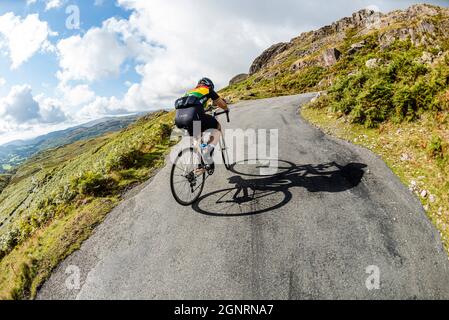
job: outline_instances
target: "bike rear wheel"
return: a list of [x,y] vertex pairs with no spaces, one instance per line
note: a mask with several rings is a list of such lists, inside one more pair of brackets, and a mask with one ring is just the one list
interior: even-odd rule
[[231,167],[229,155],[226,143],[224,138],[223,135],[220,139],[220,145],[223,161],[224,164],[226,169],[230,171]]
[[171,172],[170,181],[171,190],[174,198],[180,205],[187,206],[191,205],[197,201],[203,190],[206,177],[205,171],[201,169],[205,167],[201,157],[192,147],[181,151],[173,164]]

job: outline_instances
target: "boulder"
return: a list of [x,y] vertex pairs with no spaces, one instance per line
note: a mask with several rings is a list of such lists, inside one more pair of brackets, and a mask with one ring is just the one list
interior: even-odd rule
[[379,60],[375,58],[371,59],[370,58],[367,62],[366,60],[366,67],[370,69],[374,68],[378,66]]
[[247,78],[248,80],[249,75],[244,73],[242,74],[237,75],[230,80],[229,85],[233,85],[241,82],[246,80]]
[[434,57],[431,53],[427,52],[423,52],[422,56],[418,59],[418,62],[424,64],[429,64],[429,65],[433,63]]
[[341,52],[338,49],[334,48],[329,48],[324,52],[322,57],[324,62],[324,65],[327,67],[334,65],[339,60],[341,56]]
[[354,54],[358,51],[365,47],[366,42],[364,41],[363,41],[356,43],[352,44],[349,50],[348,49],[348,54],[350,55]]

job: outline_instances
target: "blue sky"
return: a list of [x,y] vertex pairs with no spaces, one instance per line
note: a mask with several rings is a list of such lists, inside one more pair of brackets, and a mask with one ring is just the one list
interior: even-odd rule
[[[274,42],[287,41],[303,32],[318,28],[367,7],[376,8],[384,12],[405,8],[421,1],[407,0],[278,0],[229,0],[225,1],[183,0],[18,0],[1,0],[0,5],[0,144],[17,139],[25,139],[101,117],[171,107],[174,99],[203,76],[211,77],[219,87],[225,86],[230,78],[238,73],[246,72],[254,58]],[[74,7],[80,12],[79,29],[68,28],[66,22],[71,16],[66,10]],[[449,6],[449,0],[432,0],[427,2],[443,6]]]
[[[57,8],[45,11],[46,3],[38,0],[35,4],[27,5],[27,0],[5,0],[0,5],[0,16],[11,11],[23,17],[38,12],[41,20],[47,21],[52,31],[58,32],[58,36],[51,37],[52,41],[56,42],[61,39],[75,35],[82,34],[93,27],[101,27],[102,22],[107,19],[113,17],[124,19],[128,19],[132,11],[126,10],[116,4],[115,0],[104,0],[102,4],[95,5],[93,1],[62,1],[63,5]],[[4,58],[0,62],[0,74],[3,78],[7,78],[9,86],[3,86],[0,90],[0,94],[4,95],[8,92],[8,88],[13,85],[18,85],[22,84],[25,78],[27,83],[31,85],[34,91],[52,95],[58,81],[54,76],[58,70],[58,63],[56,54],[37,54],[15,71],[9,69],[10,62]],[[123,84],[127,81],[138,81],[138,75],[134,72],[134,66],[131,65],[126,73],[122,73],[120,77],[108,79],[108,83],[93,83],[92,89],[99,92],[100,95],[123,94],[128,90]],[[75,4],[79,6],[82,19],[80,21],[80,29],[71,30],[66,28],[66,20],[68,16],[65,12],[67,5]]]

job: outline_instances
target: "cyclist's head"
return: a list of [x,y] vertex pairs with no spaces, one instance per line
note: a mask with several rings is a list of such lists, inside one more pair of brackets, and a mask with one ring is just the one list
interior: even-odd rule
[[214,84],[210,79],[205,77],[206,78],[202,78],[198,83],[199,87],[200,85],[207,86],[209,89],[214,90]]

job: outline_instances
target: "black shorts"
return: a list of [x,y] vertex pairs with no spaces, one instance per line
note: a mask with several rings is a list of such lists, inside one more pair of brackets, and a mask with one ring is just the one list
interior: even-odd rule
[[204,113],[200,114],[197,110],[188,108],[188,109],[177,110],[176,121],[176,126],[181,129],[186,129],[191,137],[194,133],[194,125],[196,121],[201,123],[201,134],[208,130],[213,129],[218,129],[219,125],[218,121],[212,116]]

